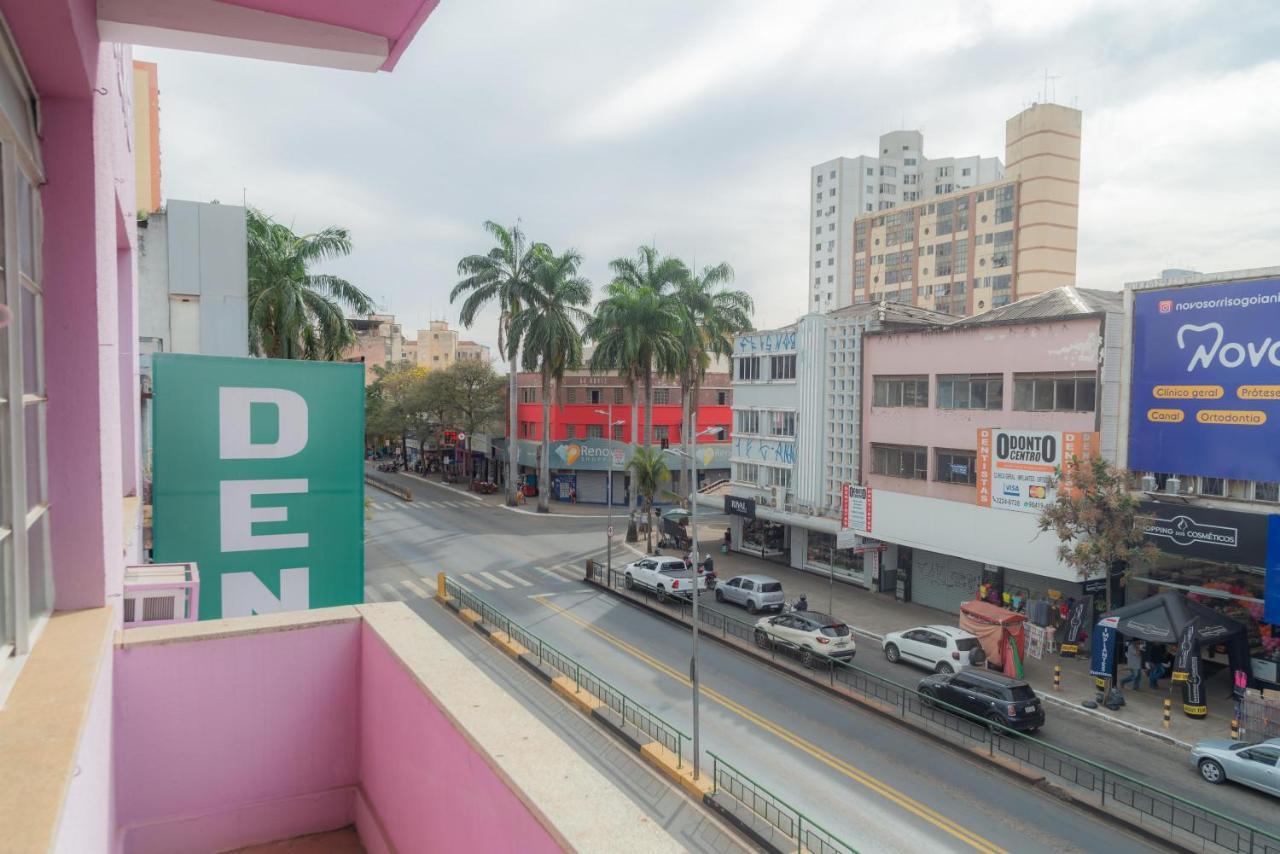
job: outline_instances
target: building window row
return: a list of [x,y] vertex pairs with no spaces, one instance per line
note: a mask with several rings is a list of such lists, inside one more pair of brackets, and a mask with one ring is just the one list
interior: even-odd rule
[[937,409],[963,409],[994,410],[998,411],[1003,409],[1003,376],[999,374],[939,375],[937,379]]
[[872,454],[871,469],[873,474],[906,479],[927,480],[927,449],[923,447],[876,444],[871,445]]
[[[1096,404],[1096,372],[1060,372],[1056,373],[1014,374],[1013,411],[1093,412]],[[937,375],[937,409],[967,409],[999,411],[1004,407],[1003,391],[1004,379],[1002,374],[960,374],[956,375]],[[928,375],[910,376],[877,376],[873,378],[873,406],[928,408]]]
[[1096,372],[1068,372],[1040,374],[1014,374],[1014,410],[1023,411],[1094,412],[1096,399]]
[[887,377],[875,377],[873,405],[880,407],[928,407],[928,376]]

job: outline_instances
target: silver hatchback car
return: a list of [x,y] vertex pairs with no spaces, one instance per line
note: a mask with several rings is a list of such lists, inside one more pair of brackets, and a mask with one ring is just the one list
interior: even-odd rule
[[782,610],[784,603],[784,595],[781,583],[775,579],[764,575],[742,575],[719,583],[714,590],[718,602],[730,602],[744,606],[750,614],[754,614],[763,610]]
[[1231,780],[1280,797],[1280,737],[1258,743],[1252,743],[1224,740],[1208,740],[1197,742],[1191,751],[1190,760],[1207,783],[1219,784]]

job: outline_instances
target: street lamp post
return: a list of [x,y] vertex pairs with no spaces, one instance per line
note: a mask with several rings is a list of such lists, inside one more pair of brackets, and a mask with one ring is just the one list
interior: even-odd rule
[[605,415],[609,426],[607,438],[610,442],[607,493],[608,510],[607,547],[607,565],[606,582],[612,584],[611,562],[612,550],[613,524],[612,520],[613,506],[614,464],[614,450],[612,446],[613,428],[624,423],[621,419],[615,423],[612,417],[612,400],[608,405],[607,412],[603,410],[595,410],[596,414]]
[[709,428],[701,433],[697,431],[697,411],[691,414],[692,437],[690,452],[667,448],[667,453],[682,454],[690,459],[692,476],[689,491],[693,565],[692,608],[692,644],[690,670],[692,689],[693,735],[693,779],[699,779],[700,765],[700,743],[699,706],[700,686],[698,668],[699,608],[698,567],[700,558],[696,517],[697,473],[696,443],[699,436],[717,432],[717,428]]

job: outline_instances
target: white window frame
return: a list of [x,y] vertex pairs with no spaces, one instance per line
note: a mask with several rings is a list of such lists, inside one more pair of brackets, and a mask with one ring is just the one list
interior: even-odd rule
[[[0,102],[26,106],[19,116],[0,110],[0,184],[3,190],[3,239],[2,272],[3,301],[10,313],[0,349],[0,489],[4,492],[3,513],[0,517],[0,663],[0,701],[16,677],[17,671],[34,645],[52,610],[53,588],[49,518],[47,449],[47,395],[44,360],[43,228],[39,188],[44,182],[38,139],[39,101],[6,25],[0,17],[0,87],[6,90]],[[48,600],[32,614],[30,575],[31,532],[40,525],[43,585]],[[37,448],[34,503],[28,501],[27,449],[33,442]],[[32,389],[26,389],[24,350],[29,345],[35,359]],[[26,414],[33,406],[37,412],[35,436],[27,435]],[[20,235],[28,238],[28,270],[21,269]],[[25,326],[31,323],[35,342],[24,342]],[[28,205],[19,205],[19,189],[30,194]]]

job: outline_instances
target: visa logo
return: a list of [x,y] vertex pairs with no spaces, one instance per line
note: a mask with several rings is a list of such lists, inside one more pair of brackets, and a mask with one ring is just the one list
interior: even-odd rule
[[1003,486],[1003,496],[1020,497],[1020,488],[1016,485],[1011,484]]

